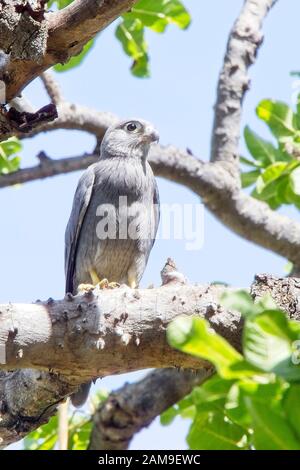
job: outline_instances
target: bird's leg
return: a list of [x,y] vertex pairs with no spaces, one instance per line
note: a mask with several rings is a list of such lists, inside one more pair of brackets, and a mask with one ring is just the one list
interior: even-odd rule
[[109,288],[111,289],[119,287],[121,285],[115,282],[110,282],[105,278],[100,280],[97,274],[93,269],[90,273],[92,280],[93,284],[97,285],[100,289],[104,289]]
[[130,270],[128,274],[128,284],[131,289],[136,289],[137,287],[137,282],[136,277],[134,272]]
[[108,288],[109,284],[108,280],[105,278],[101,279],[103,280],[99,280],[99,283],[98,281],[97,285],[100,289],[104,289]]
[[92,284],[95,286],[99,284],[101,282],[100,279],[97,274],[95,270],[94,271],[93,269],[89,271],[90,276],[92,280]]
[[137,288],[137,284],[135,280],[134,280],[130,282],[129,280],[129,287],[132,289],[136,289]]
[[101,289],[100,284],[101,282],[95,270],[93,270],[93,269],[89,271],[90,279],[91,277],[92,283],[90,284],[86,284],[84,283],[79,285],[77,290],[79,291],[77,292],[88,292],[94,289],[98,284]]
[[120,287],[120,284],[116,282],[109,282],[107,287],[110,289],[112,289]]
[[83,284],[85,283],[81,284],[77,287],[77,292],[79,293],[83,293],[91,291],[95,288],[95,286],[91,284]]

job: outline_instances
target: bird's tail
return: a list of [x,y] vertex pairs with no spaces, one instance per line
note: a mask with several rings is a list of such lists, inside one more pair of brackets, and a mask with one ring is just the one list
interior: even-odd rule
[[92,382],[88,382],[81,385],[80,386],[78,390],[78,391],[71,395],[71,401],[73,406],[78,407],[82,406],[86,401],[88,397],[90,389]]

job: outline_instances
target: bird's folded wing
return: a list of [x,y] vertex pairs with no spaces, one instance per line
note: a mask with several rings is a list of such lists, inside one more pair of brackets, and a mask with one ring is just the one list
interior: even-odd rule
[[77,246],[83,221],[92,196],[95,177],[94,165],[92,165],[84,172],[79,181],[74,198],[73,205],[69,221],[66,229],[65,238],[65,265],[66,287],[66,292],[74,293],[73,290],[73,280],[75,265]]
[[156,181],[154,177],[154,194],[153,198],[154,210],[154,223],[155,225],[153,235],[153,241],[152,246],[153,246],[158,228],[160,219],[160,201],[158,187]]

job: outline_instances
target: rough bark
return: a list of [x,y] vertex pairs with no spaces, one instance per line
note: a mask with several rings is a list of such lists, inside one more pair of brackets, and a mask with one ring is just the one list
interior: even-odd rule
[[[211,366],[204,361],[198,361],[170,349],[165,340],[165,328],[172,319],[181,314],[189,315],[193,314],[206,318],[212,327],[236,347],[240,346],[242,327],[241,317],[238,313],[225,311],[219,304],[219,296],[225,287],[177,285],[171,284],[160,288],[132,291],[128,288],[105,291],[93,296],[79,296],[58,301],[49,300],[44,303],[20,306],[12,304],[1,306],[0,325],[0,339],[2,355],[6,350],[6,364],[1,364],[0,383],[0,435],[3,447],[19,439],[42,424],[55,412],[57,404],[66,396],[72,393],[81,381],[113,373],[127,372],[138,368],[179,366],[201,370],[205,376],[211,372]],[[300,280],[291,278],[281,279],[266,275],[259,275],[252,287],[254,298],[269,292],[278,304],[293,319],[300,320]],[[149,413],[143,414],[141,409],[136,411],[138,416],[136,425],[139,429],[154,417],[150,406]],[[95,418],[97,423],[106,422],[104,416]],[[11,373],[3,369],[19,369]],[[165,389],[167,394],[168,386],[165,380]],[[182,387],[182,397],[186,389]],[[169,406],[170,402],[166,401],[164,405]],[[175,399],[181,398],[179,392]],[[119,396],[117,401],[123,402]]]
[[48,27],[45,17],[45,2],[38,0],[28,2],[12,0],[0,1],[0,46],[2,51],[8,55],[9,54],[11,59],[16,59],[21,61],[25,61],[29,60],[37,63],[41,63],[46,52],[47,45]]
[[152,372],[139,382],[132,384],[126,384],[119,390],[111,394],[107,400],[94,415],[93,420],[93,428],[90,440],[89,450],[123,450],[128,448],[133,437],[137,433],[142,429],[149,426],[154,419],[171,406],[176,403],[184,396],[191,392],[194,386],[202,383],[214,373],[213,367],[201,370],[197,373],[190,371],[180,371],[172,369],[160,370],[156,370]]
[[[93,420],[94,424],[90,442],[90,449],[107,450],[113,450],[128,449],[131,441],[135,434],[150,424],[154,419],[188,393],[195,385],[199,385],[213,374],[213,369],[201,369],[197,374],[188,371],[180,372],[172,369],[154,371],[141,381],[130,385],[126,384],[119,390],[111,394],[108,399],[98,410],[94,415]],[[299,295],[300,281],[296,279],[278,279],[272,276],[264,274],[255,276],[255,281],[251,288],[251,294],[255,300],[260,298],[270,293],[276,304],[288,313],[289,317],[299,321],[300,317]],[[149,406],[144,405],[149,402]]]
[[238,150],[240,134],[240,123],[242,108],[242,102],[245,94],[249,87],[249,83],[248,70],[250,65],[254,63],[258,49],[263,39],[263,35],[261,31],[262,23],[270,8],[275,4],[277,0],[246,0],[241,12],[230,33],[223,65],[219,78],[212,136],[211,155],[211,161],[220,161],[232,164],[234,168],[238,170],[239,158],[239,154]]
[[217,286],[168,285],[160,288],[132,290],[126,286],[113,290],[96,291],[74,297],[68,293],[65,299],[58,301],[51,300],[34,304],[12,304],[0,306],[0,346],[4,360],[0,361],[2,369],[31,368],[46,371],[50,369],[57,373],[61,373],[76,383],[81,383],[92,378],[127,372],[147,368],[158,368],[179,366],[189,368],[197,368],[199,361],[191,357],[175,351],[166,344],[165,335],[166,328],[170,321],[179,315],[196,315],[208,319],[215,330],[221,334],[238,348],[242,321],[238,314],[224,311],[218,304],[218,295],[224,290]]
[[[3,78],[6,84],[6,94],[8,102],[18,95],[33,79],[52,66],[58,63],[65,63],[73,56],[79,54],[86,43],[132,6],[136,0],[76,0],[64,9],[57,12],[49,12],[38,18],[40,22],[37,37],[38,42],[34,49],[28,45],[32,42],[25,36],[22,24],[26,21],[33,22],[34,13],[29,14],[26,9],[18,13],[14,5],[15,1],[1,2],[3,8],[9,2],[10,23],[8,28],[5,20],[0,21],[0,45],[6,52],[12,51],[11,59],[3,72]],[[20,37],[19,30],[23,32],[20,38],[21,48],[18,44],[12,49],[16,37]],[[23,59],[26,50],[26,60]]]

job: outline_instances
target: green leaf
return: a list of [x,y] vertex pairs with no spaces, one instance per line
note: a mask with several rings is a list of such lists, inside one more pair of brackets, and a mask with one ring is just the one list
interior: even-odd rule
[[245,394],[239,382],[233,384],[229,391],[227,395],[225,404],[224,405],[224,409],[227,416],[234,422],[247,429],[251,427],[251,418],[244,402],[244,396]]
[[84,60],[94,45],[95,42],[94,39],[91,40],[85,44],[82,50],[78,55],[71,57],[71,59],[65,64],[57,64],[53,67],[56,72],[64,72],[75,68],[81,65],[81,64]]
[[[189,25],[191,20],[190,14],[179,0],[157,0],[154,2],[151,0],[141,0],[133,6],[130,11],[122,16],[123,20],[118,26],[116,30],[116,37],[121,41],[124,52],[133,59],[133,63],[131,67],[131,71],[133,75],[144,78],[150,76],[149,65],[148,47],[144,39],[144,27],[148,27],[154,31],[160,33],[164,32],[166,28],[169,24],[173,24],[182,29],[186,29]],[[53,69],[58,72],[64,72],[80,65],[94,44],[94,40],[90,40],[84,47],[80,54],[71,58],[67,64],[62,65],[58,64]],[[53,0],[48,3],[48,8],[55,4],[59,10],[72,3],[72,0]]]
[[214,412],[199,412],[196,417],[191,427],[187,437],[187,441],[191,449],[196,450],[241,450],[247,446],[247,437],[243,428],[233,423],[220,412],[212,413]]
[[257,180],[256,184],[256,188],[257,194],[258,199],[268,202],[270,206],[270,202],[273,198],[279,204],[277,205],[281,205],[281,200],[277,197],[278,195],[278,181],[273,181],[269,183],[265,184],[262,177],[260,176]]
[[300,439],[300,384],[293,384],[287,392],[283,403],[284,409],[290,425],[291,425],[298,439]]
[[288,200],[290,204],[294,204],[296,207],[300,209],[300,196],[294,193],[291,183],[290,179],[286,188],[286,199]]
[[262,312],[267,309],[277,308],[271,296],[267,294],[254,303],[254,302],[249,292],[243,289],[239,289],[241,290],[237,290],[226,292],[221,296],[220,300],[223,306],[228,309],[238,311],[244,316],[256,315]]
[[269,203],[272,198],[276,198],[276,201],[279,205],[284,202],[278,195],[279,183],[279,179],[284,177],[289,166],[288,162],[277,162],[268,166],[265,171],[261,173],[256,182],[256,191],[255,196],[259,199],[267,201]]
[[279,178],[286,169],[288,165],[288,163],[284,162],[276,162],[276,163],[269,165],[266,169],[262,174],[261,176],[264,183],[266,185]]
[[56,415],[50,419],[48,423],[42,426],[36,430],[27,435],[24,439],[24,446],[25,450],[53,450],[57,441],[57,432],[58,420]]
[[287,261],[287,262],[284,267],[283,269],[285,274],[288,276],[289,274],[290,276],[294,268],[294,263],[290,262],[292,261]]
[[279,201],[280,199],[281,204],[290,204],[291,202],[291,198],[290,198],[288,189],[290,184],[289,177],[288,175],[281,177],[280,181],[278,181],[277,190],[277,197]]
[[209,324],[203,319],[188,317],[178,317],[168,326],[167,333],[167,337],[170,345],[181,351],[212,362],[220,375],[224,378],[230,379],[246,375],[258,374],[260,372],[245,361],[242,356],[222,337],[209,328]]
[[20,141],[16,137],[12,137],[7,140],[0,142],[0,174],[8,174],[15,171],[19,169],[21,160],[19,156],[15,156],[22,148]]
[[19,152],[22,150],[22,145],[20,141],[15,137],[12,137],[7,140],[0,143],[1,148],[6,155],[9,156],[10,156]]
[[251,434],[254,446],[256,450],[281,449],[297,449],[300,444],[297,440],[283,410],[282,403],[289,385],[279,380],[264,384],[259,383],[247,379],[235,384],[228,395],[228,400],[225,408],[231,419],[252,430]]
[[246,126],[244,130],[244,136],[247,147],[249,151],[254,159],[260,162],[265,166],[278,160],[279,152],[274,146],[273,144],[265,140],[260,137],[247,126]]
[[68,450],[86,450],[88,447],[90,441],[90,437],[92,428],[92,424],[93,424],[91,419],[87,420],[81,417],[76,423],[71,422],[70,427],[69,437]]
[[166,426],[171,424],[178,415],[178,409],[174,408],[176,407],[171,407],[166,410],[166,411],[162,413],[160,417],[160,421],[161,425]]
[[262,168],[264,166],[261,162],[253,160],[250,160],[242,156],[240,156],[240,162],[248,166],[250,166],[254,168]]
[[117,28],[116,32],[116,36],[120,41],[126,54],[133,59],[133,63],[131,70],[133,74],[139,77],[149,77],[150,75],[148,65],[149,58],[147,52],[147,45],[144,39],[144,30],[143,23],[138,19],[132,18],[127,14]]
[[257,180],[257,179],[260,175],[260,170],[255,170],[253,171],[241,173],[241,179],[242,187],[245,188],[250,186],[254,184]]
[[298,339],[298,332],[293,331],[284,313],[279,310],[267,310],[262,313],[247,319],[243,334],[243,348],[246,359],[252,364],[267,372],[274,372],[290,381],[300,380],[300,367],[292,363],[293,346],[293,342]]
[[194,419],[196,410],[192,396],[193,391],[192,393],[186,396],[175,405],[171,407],[161,414],[160,419],[162,425],[168,425],[172,423],[176,416],[180,416],[185,419]]
[[189,26],[191,19],[189,14],[180,1],[176,0],[140,0],[137,4],[133,6],[128,16],[141,20],[144,25],[159,33],[164,32],[168,24],[174,24],[183,30]]
[[300,450],[300,443],[288,422],[283,415],[269,407],[265,403],[261,403],[253,397],[253,398],[248,397],[246,400],[246,405],[252,419],[253,437],[253,443],[256,450]]
[[259,118],[266,122],[274,136],[279,139],[290,137],[294,137],[297,131],[295,123],[296,123],[296,118],[291,108],[283,102],[270,100],[262,100],[257,107],[256,111]]
[[170,345],[184,352],[194,355],[198,357],[207,359],[219,365],[223,365],[226,366],[240,361],[241,355],[220,336],[214,332],[209,330],[209,324],[203,319],[188,317],[178,317],[168,326],[167,335]]
[[47,7],[49,8],[54,4],[56,4],[57,8],[60,9],[64,8],[74,1],[75,0],[51,0],[47,2]]
[[194,388],[190,395],[192,400],[194,404],[197,408],[197,412],[210,411],[222,411],[224,408],[227,395],[234,381],[223,379],[217,374],[202,385]]
[[179,0],[157,0],[154,2],[151,0],[141,0],[134,5],[130,11],[122,16],[123,20],[118,26],[116,30],[116,36],[122,44],[124,52],[133,59],[133,63],[131,67],[131,71],[135,76],[143,78],[150,76],[149,65],[148,47],[144,37],[144,27],[148,27],[155,31],[160,33],[165,31],[167,25],[172,23],[183,29],[187,28],[190,23],[191,19],[189,14],[185,8]]
[[247,315],[253,312],[254,306],[253,300],[250,294],[245,290],[235,290],[237,291],[225,292],[221,297],[221,302],[224,307],[230,310],[239,311],[243,315]]
[[300,166],[299,166],[291,172],[289,176],[290,176],[290,180],[291,188],[294,194],[295,194],[298,196],[300,196]]

